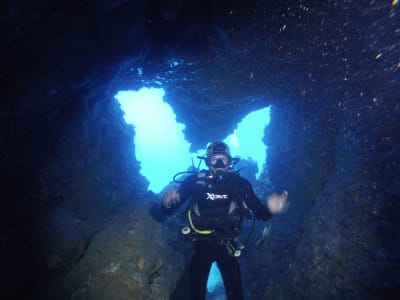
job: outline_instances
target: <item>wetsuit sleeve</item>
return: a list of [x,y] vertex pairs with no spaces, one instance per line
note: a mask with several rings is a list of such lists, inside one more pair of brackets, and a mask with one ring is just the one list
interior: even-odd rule
[[161,208],[164,214],[169,215],[175,212],[178,208],[182,206],[191,195],[193,187],[193,184],[195,180],[195,175],[186,178],[179,188],[177,190],[180,195],[180,202],[170,208],[167,208],[163,206],[161,201]]
[[264,221],[268,220],[268,219],[272,218],[272,215],[267,207],[264,205],[262,203],[255,194],[251,185],[246,179],[242,178],[241,183],[243,190],[243,195],[245,204],[252,210],[256,218],[260,219]]

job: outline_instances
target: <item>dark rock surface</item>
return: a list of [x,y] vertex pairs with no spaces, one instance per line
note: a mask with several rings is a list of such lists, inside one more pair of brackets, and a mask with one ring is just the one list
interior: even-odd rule
[[[163,299],[169,299],[169,294],[176,284],[184,268],[182,256],[167,245],[166,241],[163,237],[161,224],[153,219],[148,213],[148,205],[144,205],[140,208],[116,215],[92,240],[85,254],[67,275],[55,280],[45,292],[39,292],[34,298],[41,299]],[[150,203],[155,200],[150,196],[139,200],[146,200]]]
[[[21,299],[45,296],[56,299],[163,299],[173,292],[183,273],[180,263],[188,253],[175,235],[180,221],[173,219],[163,227],[147,214],[141,202],[157,200],[146,192],[147,182],[138,172],[140,166],[134,154],[132,129],[125,124],[113,97],[118,90],[160,85],[166,89],[166,100],[173,105],[179,120],[187,125],[185,133],[195,149],[204,147],[208,141],[224,137],[248,111],[272,104],[271,123],[264,136],[268,151],[266,172],[256,187],[261,197],[273,190],[288,189],[291,203],[287,214],[272,219],[270,232],[262,244],[248,246],[242,260],[246,299],[394,299],[400,296],[400,244],[399,240],[400,148],[398,129],[400,117],[400,14],[398,1],[200,1],[171,0],[149,1],[21,1],[1,1],[0,7],[1,35],[0,78],[0,136],[1,254],[3,293]],[[152,271],[161,256],[162,268]],[[143,228],[129,235],[132,226]]]

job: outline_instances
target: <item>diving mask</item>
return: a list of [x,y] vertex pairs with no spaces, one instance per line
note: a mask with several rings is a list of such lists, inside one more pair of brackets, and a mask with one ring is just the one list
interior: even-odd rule
[[229,166],[230,162],[228,157],[224,155],[214,155],[209,158],[209,166],[215,168],[225,168]]

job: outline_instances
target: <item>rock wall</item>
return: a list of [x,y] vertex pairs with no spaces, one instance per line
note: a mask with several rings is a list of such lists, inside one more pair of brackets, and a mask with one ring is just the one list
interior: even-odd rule
[[[145,191],[147,183],[138,173],[138,165],[134,155],[132,130],[124,122],[119,109],[112,99],[113,93],[110,88],[126,53],[134,54],[139,61],[144,43],[133,45],[125,42],[125,37],[135,33],[139,41],[143,31],[140,10],[129,9],[130,4],[134,9],[135,4],[127,2],[100,3],[60,3],[44,1],[6,1],[1,4],[2,40],[1,73],[1,112],[0,116],[1,136],[1,179],[0,191],[3,199],[1,212],[2,264],[7,277],[4,283],[5,293],[21,299],[42,288],[52,279],[68,271],[85,252],[91,239],[114,214],[132,205],[133,199]],[[124,23],[129,24],[118,33],[113,30]]]
[[[317,79],[319,87],[316,91],[306,86],[298,98],[307,97],[307,101],[297,105],[290,100],[283,101],[272,108],[271,124],[264,139],[268,147],[268,174],[273,187],[277,189],[287,188],[291,197],[290,209],[286,214],[273,219],[270,233],[262,245],[252,251],[252,259],[244,262],[249,272],[255,272],[246,281],[252,289],[248,294],[249,299],[341,299],[345,298],[360,299],[394,298],[399,295],[398,268],[399,241],[397,237],[399,205],[396,200],[399,194],[399,141],[396,131],[399,113],[398,65],[394,62],[391,50],[382,61],[380,49],[392,49],[391,31],[383,35],[382,28],[390,28],[395,22],[389,10],[388,15],[378,17],[377,11],[365,11],[362,16],[371,25],[361,29],[350,19],[348,25],[355,30],[347,33],[348,38],[360,41],[353,45],[346,59],[354,63],[346,76]],[[381,39],[372,43],[373,31],[381,35]],[[257,274],[263,274],[261,280]]]
[[[275,134],[269,142],[268,161],[270,180],[276,188],[288,188],[290,196],[290,207],[287,213],[272,220],[271,230],[263,244],[251,250],[250,260],[245,262],[251,275],[247,279],[247,283],[252,289],[248,299],[318,299],[322,298],[339,299],[345,298],[362,299],[391,298],[399,293],[396,275],[396,259],[398,251],[398,241],[395,237],[400,225],[394,216],[400,207],[393,199],[397,198],[399,192],[397,179],[399,174],[398,155],[395,149],[395,127],[391,121],[393,116],[386,111],[388,106],[398,111],[396,91],[392,90],[387,93],[383,107],[356,105],[353,98],[351,106],[331,113],[335,124],[333,128],[328,116],[320,117],[312,112],[309,119],[298,115],[299,109],[277,108],[272,111],[270,130]],[[263,274],[262,279],[257,280],[259,274]]]
[[169,247],[163,233],[160,223],[155,221],[148,213],[149,203],[154,203],[153,196],[149,195],[138,200],[147,202],[141,207],[115,215],[93,239],[83,256],[67,275],[53,281],[46,291],[38,292],[34,299],[143,299],[157,299],[164,300],[169,299],[169,295],[174,288],[182,273],[184,268],[182,256],[171,247]]

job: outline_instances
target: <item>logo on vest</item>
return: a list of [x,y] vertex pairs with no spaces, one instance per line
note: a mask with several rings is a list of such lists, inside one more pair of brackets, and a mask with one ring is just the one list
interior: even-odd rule
[[206,193],[207,197],[206,200],[210,199],[211,200],[226,199],[228,199],[228,195],[224,194],[223,195],[211,193]]

